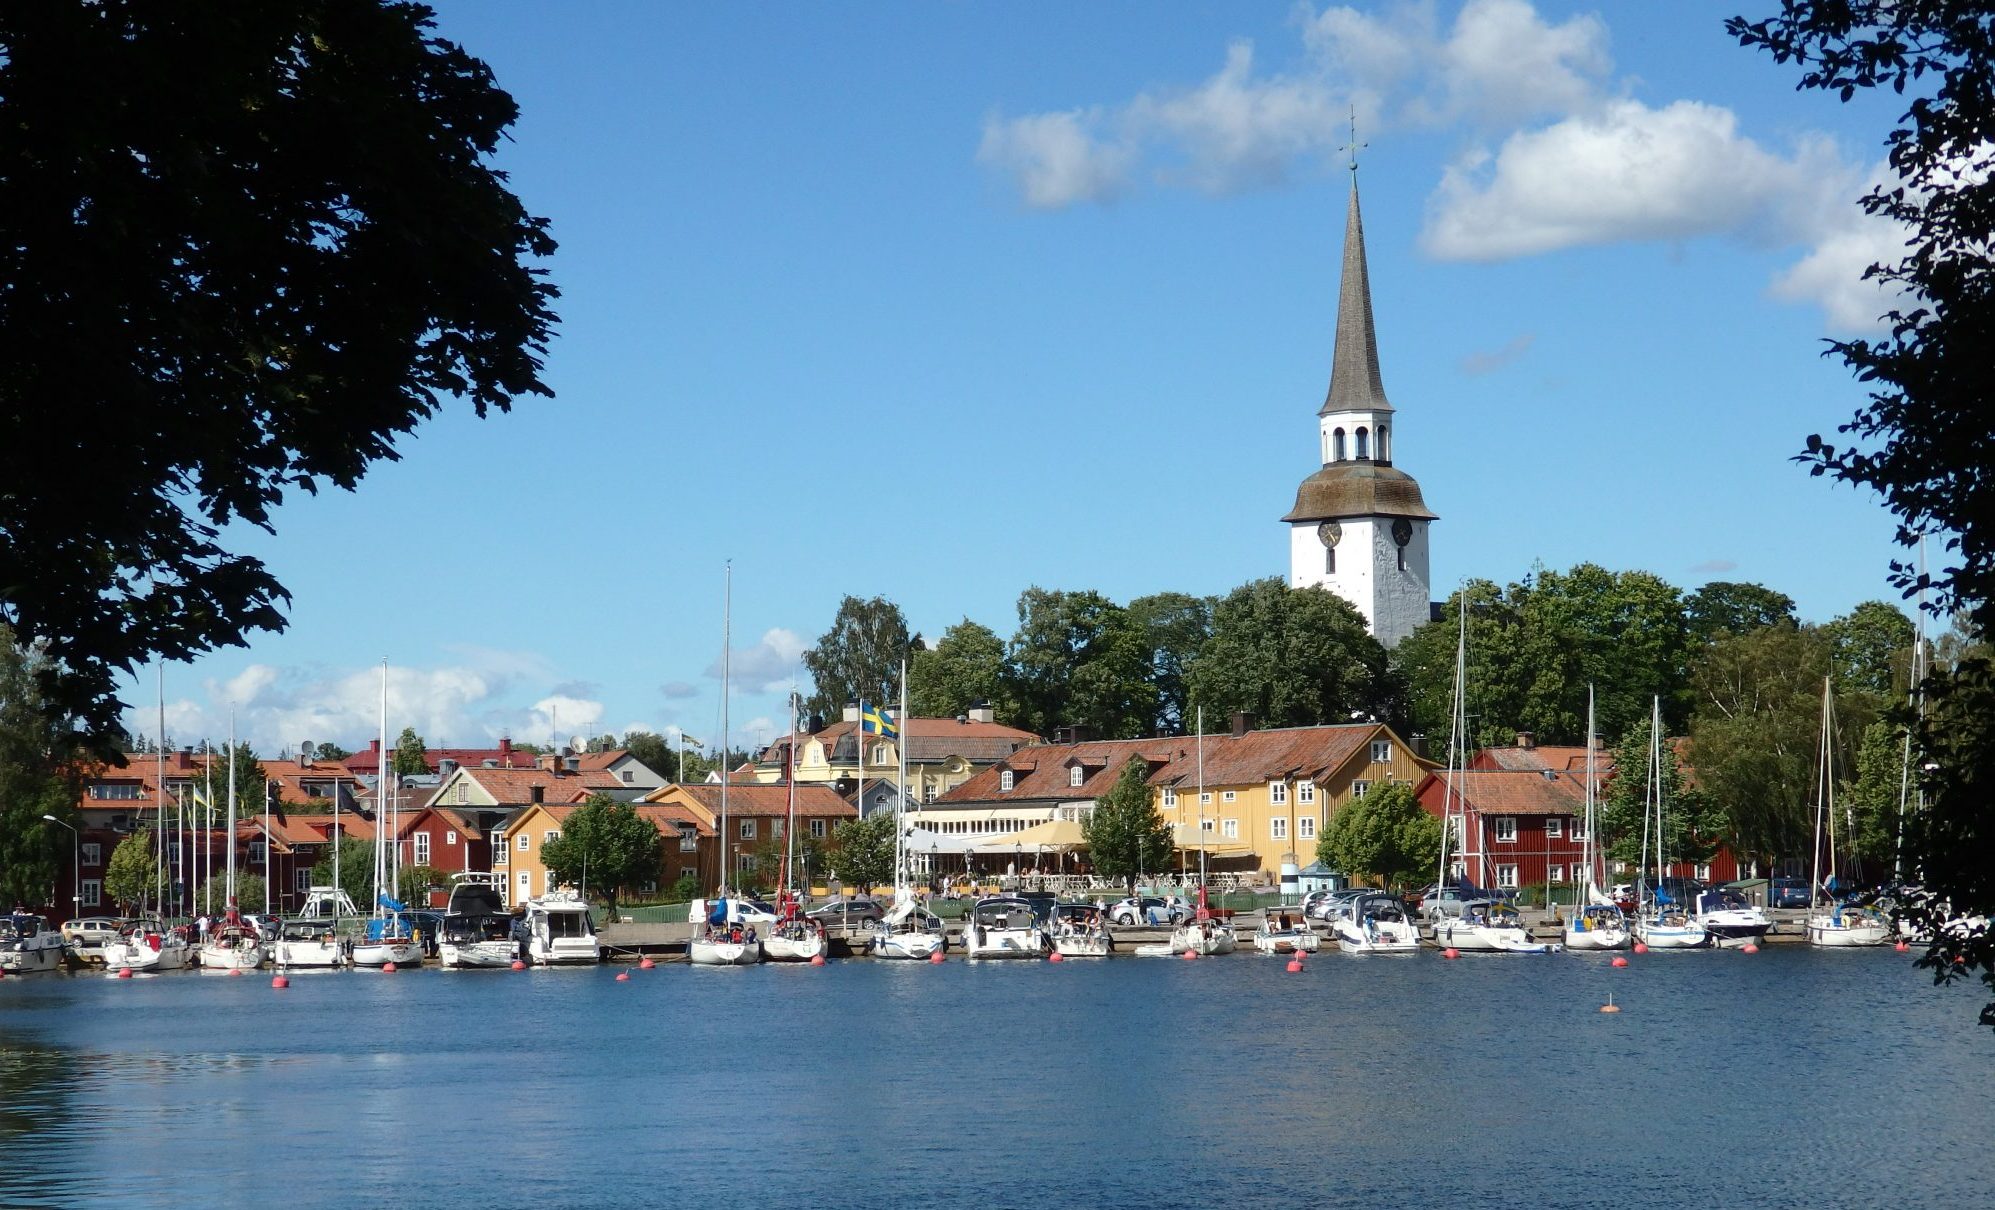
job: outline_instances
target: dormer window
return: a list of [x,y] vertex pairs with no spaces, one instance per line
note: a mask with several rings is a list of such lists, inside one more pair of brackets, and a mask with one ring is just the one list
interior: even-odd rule
[[1075,765],[1070,769],[1069,778],[1069,786],[1076,788],[1081,787],[1085,779],[1085,774],[1083,766]]
[[1000,772],[1000,792],[1009,792],[1013,790],[1015,782],[1015,776],[1012,770],[1007,769]]

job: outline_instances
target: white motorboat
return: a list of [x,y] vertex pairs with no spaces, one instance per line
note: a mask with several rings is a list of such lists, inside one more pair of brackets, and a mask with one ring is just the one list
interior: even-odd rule
[[49,925],[45,917],[34,913],[17,912],[0,919],[0,970],[8,974],[37,973],[62,969],[66,958],[66,945],[59,930]]
[[1049,948],[1048,941],[1035,916],[1032,904],[1022,898],[999,895],[978,900],[967,915],[964,928],[965,956],[974,959],[1041,959]]
[[137,972],[159,972],[186,969],[194,966],[197,955],[196,947],[190,943],[184,931],[168,928],[156,917],[135,922],[103,947],[103,963],[109,972],[127,969]]
[[200,945],[198,955],[200,967],[203,971],[255,970],[264,963],[266,952],[263,939],[254,926],[243,920],[232,900],[228,910],[223,918],[211,925]]
[[572,892],[556,892],[527,902],[523,926],[527,961],[533,965],[595,964],[600,960],[600,947],[586,903]]
[[1740,946],[1761,941],[1772,926],[1772,921],[1764,912],[1747,901],[1743,895],[1734,890],[1718,888],[1699,892],[1692,919],[1702,927],[1713,944],[1721,946]]
[[1320,938],[1298,913],[1293,918],[1286,911],[1266,915],[1253,937],[1255,948],[1263,954],[1312,953],[1320,949]]
[[503,902],[505,875],[467,872],[451,876],[451,889],[438,939],[439,962],[447,969],[478,968],[510,968],[513,962],[521,959],[520,946],[513,933],[513,918]]
[[338,935],[335,921],[330,918],[293,918],[283,922],[269,945],[270,960],[279,969],[330,969],[346,966],[348,958],[346,945]]
[[1563,947],[1559,944],[1533,941],[1516,908],[1505,902],[1478,899],[1463,902],[1461,916],[1442,916],[1434,922],[1434,941],[1441,947],[1470,952],[1540,954],[1555,952]]
[[876,958],[923,961],[946,951],[947,942],[941,921],[923,910],[908,889],[904,887],[896,890],[896,901],[873,934],[868,944],[869,952]]
[[1418,924],[1411,919],[1403,900],[1390,894],[1374,893],[1360,896],[1340,907],[1330,918],[1330,928],[1341,952],[1351,954],[1395,954],[1416,952],[1421,944]]
[[1631,935],[1626,916],[1617,905],[1610,903],[1588,903],[1575,908],[1564,929],[1566,948],[1573,950],[1614,950],[1629,947]]
[[1054,951],[1064,958],[1089,957],[1108,957],[1115,948],[1101,910],[1090,904],[1056,904],[1051,927]]
[[[1811,877],[1811,902],[1819,904],[1825,894],[1830,896],[1827,908],[1814,907],[1803,924],[1807,941],[1812,945],[1834,948],[1871,947],[1890,941],[1893,929],[1886,914],[1873,908],[1838,902],[1836,819],[1834,804],[1834,717],[1832,682],[1824,677],[1818,769],[1817,811]],[[1825,880],[1823,867],[1825,855],[1827,868]]]

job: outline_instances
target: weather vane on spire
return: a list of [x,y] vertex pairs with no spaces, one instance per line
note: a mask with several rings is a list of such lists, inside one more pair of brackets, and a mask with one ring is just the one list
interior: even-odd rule
[[1357,169],[1357,151],[1368,146],[1368,144],[1359,142],[1356,134],[1355,111],[1354,103],[1350,110],[1350,126],[1351,132],[1350,141],[1345,149],[1349,155],[1349,168],[1354,174]]

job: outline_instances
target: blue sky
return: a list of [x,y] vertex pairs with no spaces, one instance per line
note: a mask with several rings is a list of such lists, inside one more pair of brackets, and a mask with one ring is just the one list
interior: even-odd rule
[[[1738,48],[1721,31],[1732,4],[1578,6],[1510,0],[1323,8],[1282,4],[551,5],[468,0],[440,5],[440,31],[490,63],[523,112],[499,163],[531,210],[552,220],[562,321],[545,377],[558,394],[480,423],[463,407],[430,424],[353,493],[299,498],[277,514],[278,535],[236,534],[295,594],[288,631],[167,671],[168,733],[177,741],[238,728],[266,754],[311,738],[360,746],[374,730],[377,668],[389,660],[392,723],[454,745],[644,727],[717,739],[723,563],[734,560],[735,738],[780,732],[783,694],[843,594],[889,596],[930,638],[966,616],[1009,635],[1024,587],[1213,593],[1287,569],[1283,514],[1316,462],[1315,412],[1328,380],[1353,107],[1384,383],[1398,411],[1396,464],[1419,478],[1433,510],[1435,597],[1466,577],[1516,580],[1538,563],[1648,569],[1688,589],[1710,578],[1764,581],[1820,621],[1887,590],[1892,525],[1874,498],[1809,477],[1790,456],[1853,411],[1859,390],[1820,350],[1824,335],[1861,332],[1886,301],[1854,277],[1895,238],[1855,209],[1896,106],[1795,93],[1791,71]],[[155,732],[151,674],[133,687],[133,729]]]

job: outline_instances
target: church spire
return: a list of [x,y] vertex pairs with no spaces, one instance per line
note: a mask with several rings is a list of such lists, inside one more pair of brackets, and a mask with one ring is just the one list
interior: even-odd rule
[[1331,380],[1319,416],[1348,411],[1392,412],[1383,388],[1378,358],[1354,159],[1343,256],[1342,274]]

